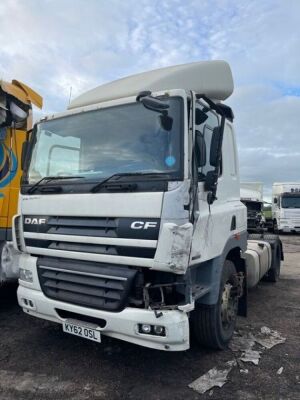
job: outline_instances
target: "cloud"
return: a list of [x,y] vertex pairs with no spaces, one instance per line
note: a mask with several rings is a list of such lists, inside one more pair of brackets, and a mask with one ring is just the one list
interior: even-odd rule
[[99,84],[130,74],[163,66],[205,59],[225,59],[231,64],[235,81],[235,92],[228,102],[234,109],[242,179],[264,181],[268,189],[274,180],[299,180],[300,118],[300,27],[299,22],[300,2],[296,0],[285,2],[278,0],[233,1],[229,0],[188,0],[184,2],[180,0],[158,1],[136,0],[102,2],[95,0],[45,0],[41,2],[34,0],[8,0],[0,2],[0,77],[8,79],[17,78],[29,84],[41,93],[45,99],[44,113],[64,110],[68,104],[71,86],[73,97]]

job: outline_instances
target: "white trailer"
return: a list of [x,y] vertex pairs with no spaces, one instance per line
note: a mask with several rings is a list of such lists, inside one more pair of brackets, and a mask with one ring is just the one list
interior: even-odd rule
[[272,191],[272,215],[274,227],[275,231],[284,232],[300,232],[300,182],[283,182],[281,183],[274,183]]
[[261,231],[264,227],[265,223],[265,219],[263,213],[263,183],[259,182],[241,182],[240,187],[240,192],[241,200],[247,208],[247,226],[248,232],[254,232]]
[[37,123],[27,150],[18,214],[14,220],[14,244],[21,254],[18,300],[24,311],[30,315],[60,323],[66,332],[99,342],[102,334],[152,348],[171,351],[185,350],[190,347],[190,328],[200,343],[215,348],[225,348],[233,334],[237,315],[247,315],[247,288],[256,285],[263,276],[275,282],[280,274],[281,243],[275,235],[264,240],[259,236],[247,243],[247,221],[246,208],[240,201],[239,171],[232,110],[223,103],[234,91],[230,66],[224,61],[208,61],[165,68],[125,78],[96,88],[74,100],[67,111],[46,117]]

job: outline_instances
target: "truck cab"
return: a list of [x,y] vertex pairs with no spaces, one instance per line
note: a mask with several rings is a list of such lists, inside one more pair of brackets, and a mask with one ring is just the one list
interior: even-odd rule
[[0,81],[0,285],[9,281],[17,281],[18,277],[18,271],[17,254],[13,248],[12,239],[12,218],[17,213],[20,184],[22,173],[21,163],[22,155],[22,146],[29,134],[28,132],[32,127],[32,104],[40,108],[42,107],[42,98],[35,92],[26,85],[19,81],[14,80],[11,82]]
[[287,182],[283,183],[274,183],[272,193],[272,212],[273,224],[276,231],[283,232],[300,232],[300,183],[294,182]]
[[233,93],[233,80],[229,65],[223,61],[207,61],[165,68],[128,77],[98,87],[80,96],[71,103],[68,110],[42,119],[34,127],[32,136],[26,145],[27,153],[22,181],[18,215],[14,219],[14,247],[21,252],[18,302],[27,314],[62,324],[64,331],[100,342],[102,334],[152,348],[171,351],[186,350],[190,345],[190,330],[194,331],[199,343],[215,348],[225,348],[233,334],[237,314],[246,315],[247,276],[246,265],[248,259],[257,273],[251,281],[254,285],[271,266],[269,244],[261,244],[259,252],[265,252],[267,263],[263,269],[255,245],[247,254],[247,221],[246,208],[240,201],[239,171],[232,110],[222,102]]

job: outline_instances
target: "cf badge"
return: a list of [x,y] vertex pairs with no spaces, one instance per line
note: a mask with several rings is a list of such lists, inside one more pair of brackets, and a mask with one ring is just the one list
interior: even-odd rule
[[139,221],[135,221],[130,225],[131,229],[146,229],[144,230],[151,228],[156,228],[157,226],[157,222],[151,221],[145,221],[147,222]]

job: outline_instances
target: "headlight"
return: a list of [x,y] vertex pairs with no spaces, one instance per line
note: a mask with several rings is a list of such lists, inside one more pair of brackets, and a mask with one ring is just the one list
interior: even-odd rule
[[31,271],[26,269],[20,268],[19,275],[19,279],[24,281],[32,283],[33,281],[33,276]]

